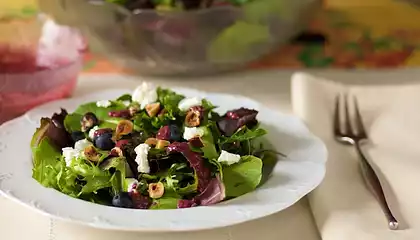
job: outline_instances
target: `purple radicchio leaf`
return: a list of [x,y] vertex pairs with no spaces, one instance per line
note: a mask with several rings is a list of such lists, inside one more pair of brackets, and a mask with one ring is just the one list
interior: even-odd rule
[[199,195],[195,198],[195,202],[199,205],[204,206],[212,205],[220,202],[224,200],[226,196],[225,193],[225,187],[219,176],[216,176],[216,177],[212,179],[205,190]]
[[177,207],[180,208],[188,208],[196,206],[207,206],[211,205],[216,204],[224,200],[226,196],[225,193],[225,187],[219,176],[217,176],[210,181],[207,187],[202,193],[191,200],[179,200],[178,203]]
[[134,205],[134,208],[139,209],[147,209],[150,207],[152,203],[149,197],[141,195],[140,193],[136,191],[133,191],[129,193]]
[[245,125],[249,127],[251,127],[257,124],[258,122],[256,118],[258,113],[258,111],[251,109],[244,108],[240,108],[227,112],[226,114],[222,119],[218,121],[217,125],[218,125],[220,131],[226,136],[230,136],[234,134],[238,129]]
[[177,204],[177,208],[189,208],[197,206],[197,205],[194,199],[190,200],[180,199],[182,200],[179,200]]
[[204,164],[203,158],[202,158],[200,154],[191,150],[188,143],[186,142],[174,142],[168,146],[167,151],[169,153],[181,153],[187,160],[190,164],[190,165],[195,171],[197,175],[198,181],[198,190],[199,192],[203,192],[207,187],[210,181],[211,172],[210,171]]
[[74,141],[72,139],[70,134],[66,130],[64,126],[64,119],[68,114],[66,110],[62,109],[59,114],[55,113],[51,118],[41,118],[41,126],[37,130],[33,137],[31,144],[33,147],[38,146],[42,139],[46,137],[50,140],[50,142],[57,150],[61,151],[61,149],[66,147],[70,147],[74,145]]

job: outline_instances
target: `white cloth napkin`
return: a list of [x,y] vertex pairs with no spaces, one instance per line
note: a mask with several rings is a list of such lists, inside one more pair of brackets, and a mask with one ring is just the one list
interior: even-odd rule
[[[419,189],[420,173],[420,82],[403,83],[397,79],[392,80],[388,79],[386,83],[369,85],[365,83],[351,84],[346,85],[303,73],[298,73],[292,76],[292,104],[294,112],[306,122],[312,131],[324,140],[329,151],[326,176],[323,182],[309,197],[310,204],[319,230],[323,240],[359,240],[420,239],[420,193]],[[334,141],[332,134],[332,120],[335,95],[340,92],[346,92],[357,97],[364,122],[371,140],[366,144],[364,149],[378,174],[381,181],[391,209],[396,217],[400,222],[400,230],[396,231],[388,230],[387,223],[378,203],[366,187],[359,172],[357,156],[352,147],[340,145]]]

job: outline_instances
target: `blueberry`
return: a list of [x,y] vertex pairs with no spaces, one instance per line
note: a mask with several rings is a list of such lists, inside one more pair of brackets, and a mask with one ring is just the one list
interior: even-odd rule
[[95,141],[97,137],[106,133],[108,133],[112,134],[113,130],[109,128],[102,128],[104,129],[99,129],[95,131],[93,135],[93,139],[91,140]]
[[176,125],[169,125],[170,135],[170,139],[168,140],[175,141],[180,141],[182,136],[182,134],[180,128]]
[[85,139],[85,134],[81,131],[75,131],[77,132],[73,132],[72,131],[71,136],[74,142],[78,142],[77,141]]
[[114,148],[115,146],[115,144],[113,140],[112,139],[113,136],[112,133],[108,132],[105,133],[96,137],[94,143],[96,147],[102,150],[110,150]]
[[134,207],[132,199],[129,193],[127,192],[121,192],[113,197],[112,204],[113,206],[123,208],[132,208]]

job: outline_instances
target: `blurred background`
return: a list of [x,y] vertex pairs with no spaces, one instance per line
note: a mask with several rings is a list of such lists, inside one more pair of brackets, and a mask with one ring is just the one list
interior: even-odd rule
[[[299,69],[303,68],[376,69],[420,67],[420,10],[402,0],[255,0],[246,8],[219,8],[184,14],[146,12],[132,16],[130,12],[111,7],[74,7],[74,12],[61,10],[57,0],[40,0],[43,5],[39,5],[37,0],[0,1],[0,123],[17,116],[38,105],[56,99],[71,96],[79,74],[102,73],[117,73],[160,76],[165,77],[211,75],[233,70]],[[45,15],[40,15],[40,6],[57,20],[75,20],[70,24],[80,26],[79,30],[59,25]],[[72,4],[83,0],[66,0],[70,10]]]

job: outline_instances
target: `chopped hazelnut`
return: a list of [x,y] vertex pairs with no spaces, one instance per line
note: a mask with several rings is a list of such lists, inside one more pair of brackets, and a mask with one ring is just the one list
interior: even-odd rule
[[164,185],[160,182],[156,182],[158,183],[150,183],[148,187],[149,196],[154,199],[162,197],[164,193]]
[[131,108],[130,106],[128,110],[130,115],[130,116],[134,116],[139,110],[140,109],[136,106],[131,106]]
[[159,113],[160,109],[160,103],[154,103],[146,105],[145,109],[149,116],[152,117],[156,116]]
[[114,147],[111,151],[111,153],[109,153],[113,156],[118,157],[123,157],[124,155],[122,149],[118,147]]
[[94,146],[92,145],[93,146],[89,146],[84,149],[83,153],[86,159],[92,162],[98,162],[100,158],[100,155]]
[[154,138],[149,138],[144,142],[147,144],[151,146],[156,146],[158,142],[158,139]]
[[81,128],[82,132],[86,132],[90,130],[90,129],[99,124],[99,120],[98,119],[94,113],[88,112],[82,118],[80,122],[81,124]]
[[186,115],[185,121],[185,125],[188,127],[196,127],[200,126],[203,116],[204,111],[202,108],[198,107],[193,107],[189,109]]

